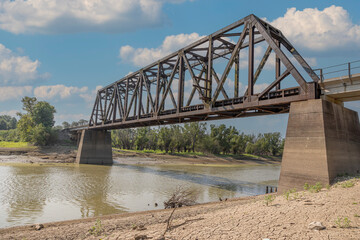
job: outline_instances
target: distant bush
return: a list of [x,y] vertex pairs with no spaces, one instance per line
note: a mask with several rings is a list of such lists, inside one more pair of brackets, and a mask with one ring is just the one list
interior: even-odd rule
[[20,141],[20,137],[18,133],[17,129],[12,129],[10,130],[0,130],[0,141],[11,141],[16,142]]

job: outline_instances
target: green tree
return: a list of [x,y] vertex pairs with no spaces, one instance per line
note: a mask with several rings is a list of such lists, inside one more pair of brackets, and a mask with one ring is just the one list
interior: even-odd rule
[[65,121],[62,123],[62,127],[65,129],[70,128],[70,124],[68,122]]
[[136,133],[135,142],[135,146],[137,150],[142,150],[146,147],[148,140],[147,135],[150,130],[150,128],[148,127],[145,127],[137,129]]
[[44,126],[42,123],[40,123],[31,129],[30,141],[35,144],[38,145],[43,146],[48,144],[48,140],[50,139],[51,135],[51,131],[49,131],[49,128]]
[[49,128],[53,127],[55,122],[54,119],[54,113],[56,113],[55,107],[49,104],[50,103],[43,101],[41,101],[36,103],[32,110],[32,114],[31,115],[36,125],[43,124],[43,126]]
[[186,137],[185,141],[189,143],[192,151],[195,152],[195,148],[196,144],[200,142],[201,138],[205,135],[206,129],[206,123],[192,122],[194,123],[186,124],[184,125],[185,139]]
[[23,107],[22,109],[31,115],[33,115],[33,111],[34,107],[37,102],[37,101],[36,97],[29,97],[25,96],[27,97],[22,98],[21,102],[23,103]]
[[7,122],[3,119],[0,119],[0,130],[7,130],[8,128]]
[[158,139],[158,144],[162,150],[165,150],[166,154],[169,151],[171,142],[171,132],[169,128],[167,127],[161,127],[159,131],[159,137],[158,135],[159,141]]
[[176,149],[178,153],[179,152],[180,152],[184,145],[185,141],[184,135],[183,133],[184,129],[182,126],[176,125],[172,125],[170,129],[171,133],[171,144],[170,146],[171,150]]
[[44,101],[37,102],[36,98],[25,97],[22,99],[23,107],[27,114],[17,114],[20,116],[20,120],[18,121],[17,128],[19,135],[22,141],[28,141],[37,145],[47,145],[56,138],[56,131],[51,130],[54,125],[54,114],[56,111],[54,107],[48,103]]
[[32,118],[29,114],[25,114],[24,116],[23,114],[18,122],[17,127],[21,141],[29,142],[31,139],[31,135],[32,129],[35,125],[35,124]]

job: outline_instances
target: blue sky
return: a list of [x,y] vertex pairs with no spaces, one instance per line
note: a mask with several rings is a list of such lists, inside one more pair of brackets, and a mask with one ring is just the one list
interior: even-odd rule
[[[61,1],[37,0],[0,0],[0,113],[13,115],[21,109],[21,99],[24,95],[35,96],[40,100],[47,100],[57,108],[56,123],[89,118],[97,87],[107,85],[148,63],[189,44],[201,36],[208,35],[252,13],[267,20],[280,29],[312,66],[316,68],[360,59],[360,18],[358,14],[360,7],[360,0],[336,1],[306,0],[296,1],[280,0],[274,1],[258,0],[252,4],[242,0],[140,0],[65,0]],[[252,133],[278,131],[284,134],[286,130],[287,114],[272,116],[228,120],[220,122],[235,126],[243,131]],[[352,102],[345,105],[360,112],[360,102]],[[215,125],[221,123],[214,120]]]

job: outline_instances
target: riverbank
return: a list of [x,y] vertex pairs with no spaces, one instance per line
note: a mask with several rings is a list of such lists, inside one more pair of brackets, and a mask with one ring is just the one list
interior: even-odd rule
[[[267,157],[251,155],[223,155],[201,154],[182,153],[176,154],[172,154],[144,152],[127,150],[113,149],[113,157],[114,161],[120,164],[135,165],[185,165],[189,164],[194,165],[241,165],[278,164],[281,162],[281,157]],[[76,154],[77,150],[76,146],[70,145],[54,145],[56,146],[42,147],[3,148],[0,148],[0,163],[74,163],[76,159]]]
[[[288,200],[283,196],[277,196],[267,207],[264,196],[250,197],[219,202],[203,204],[176,209],[172,216],[170,226],[165,235],[165,239],[296,239],[358,239],[360,232],[360,179],[354,179],[349,182],[337,184],[328,189],[322,189],[318,194],[307,191],[290,194]],[[35,225],[10,228],[6,229],[0,229],[0,238],[5,239],[161,239],[167,227],[167,223],[173,210],[164,210],[130,213],[69,221],[44,224],[42,230],[36,230]],[[320,231],[308,229],[309,224],[314,221],[321,222],[325,229]]]

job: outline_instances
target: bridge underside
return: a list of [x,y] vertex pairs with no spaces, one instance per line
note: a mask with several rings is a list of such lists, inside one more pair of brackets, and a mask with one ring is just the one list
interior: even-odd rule
[[114,129],[129,128],[162,125],[191,122],[215,120],[266,115],[288,113],[289,111],[291,102],[312,99],[316,98],[317,91],[315,83],[307,83],[308,91],[306,94],[301,94],[301,89],[297,87],[285,89],[269,92],[266,98],[264,96],[262,99],[254,101],[250,101],[245,97],[234,98],[215,102],[214,107],[210,108],[205,104],[200,104],[182,108],[182,110],[179,114],[176,109],[169,109],[162,112],[159,116],[155,116],[151,113],[142,115],[139,118],[135,117],[128,117],[126,121],[119,119],[115,119],[111,121],[106,121],[102,124],[88,127],[91,129]]
[[319,84],[322,89],[322,94],[329,100],[333,100],[337,102],[360,101],[360,74],[353,74],[351,75],[347,75],[345,76],[328,79],[325,80]]

